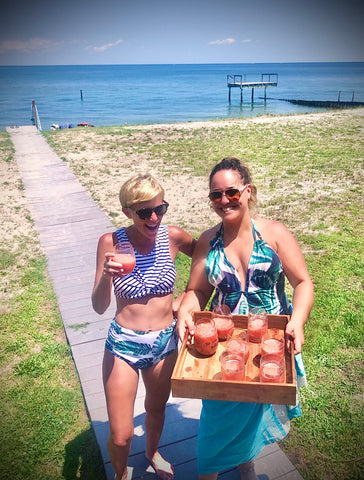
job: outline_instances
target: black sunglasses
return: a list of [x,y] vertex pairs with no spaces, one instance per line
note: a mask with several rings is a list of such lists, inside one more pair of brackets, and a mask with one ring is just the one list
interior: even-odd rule
[[243,192],[248,185],[247,183],[242,189],[234,188],[230,188],[224,191],[213,191],[209,193],[208,198],[209,198],[211,202],[217,202],[221,201],[224,194],[226,194],[225,195],[229,201],[234,200],[239,200]]
[[153,213],[154,212],[157,216],[161,216],[165,214],[166,213],[169,206],[169,204],[165,201],[163,201],[163,204],[153,208],[143,208],[136,211],[135,212],[142,220],[149,219],[150,219]]

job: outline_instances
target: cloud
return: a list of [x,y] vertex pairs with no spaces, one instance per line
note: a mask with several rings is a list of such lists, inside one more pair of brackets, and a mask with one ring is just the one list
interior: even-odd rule
[[120,39],[115,42],[112,43],[108,43],[98,47],[97,46],[91,47],[95,52],[103,52],[108,49],[114,47],[123,42],[123,41],[124,40]]
[[0,42],[0,53],[4,53],[8,51],[18,51],[27,52],[31,51],[44,49],[59,46],[63,44],[63,42],[55,42],[50,40],[38,38],[33,38],[26,41],[7,40]]
[[253,41],[250,39],[245,39],[240,42],[242,43],[250,43]]
[[209,42],[209,45],[227,45],[235,43],[235,39],[231,38],[226,38],[228,39],[221,40],[217,40]]

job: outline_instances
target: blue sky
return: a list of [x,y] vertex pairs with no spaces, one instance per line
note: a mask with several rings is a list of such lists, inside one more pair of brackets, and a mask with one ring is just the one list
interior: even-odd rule
[[364,0],[356,0],[172,0],[57,0],[7,0],[8,4],[0,7],[0,65],[128,64],[193,63],[327,62],[336,61],[364,61]]

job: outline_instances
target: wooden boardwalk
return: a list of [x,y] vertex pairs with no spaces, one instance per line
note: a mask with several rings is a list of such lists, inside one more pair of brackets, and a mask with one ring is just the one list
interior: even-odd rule
[[[106,447],[108,433],[108,423],[101,376],[101,366],[105,337],[115,309],[115,301],[105,314],[100,316],[93,311],[90,300],[95,268],[95,255],[98,238],[104,233],[115,229],[108,218],[95,203],[66,165],[53,151],[34,126],[7,128],[15,148],[15,155],[25,188],[25,193],[38,234],[40,242],[48,263],[48,271],[52,280],[65,330],[79,376],[87,409],[102,455],[108,480],[114,478]],[[199,400],[171,398],[168,402],[165,425],[160,444],[160,450],[175,467],[176,480],[192,480],[197,478],[196,467],[196,438],[201,405]],[[157,479],[144,457],[144,387],[140,382],[135,408],[135,432],[129,462],[129,479]],[[256,469],[260,480],[303,480],[300,475],[278,446],[274,444],[266,447],[256,460]],[[235,468],[218,476],[225,480],[239,480],[238,472]]]

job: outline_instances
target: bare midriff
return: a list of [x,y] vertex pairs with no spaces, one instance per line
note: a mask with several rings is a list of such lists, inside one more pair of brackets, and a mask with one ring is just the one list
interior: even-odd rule
[[173,298],[173,293],[160,296],[155,295],[132,299],[116,298],[117,308],[115,319],[118,324],[125,328],[140,331],[152,331],[163,330],[173,323],[173,318],[172,306]]

